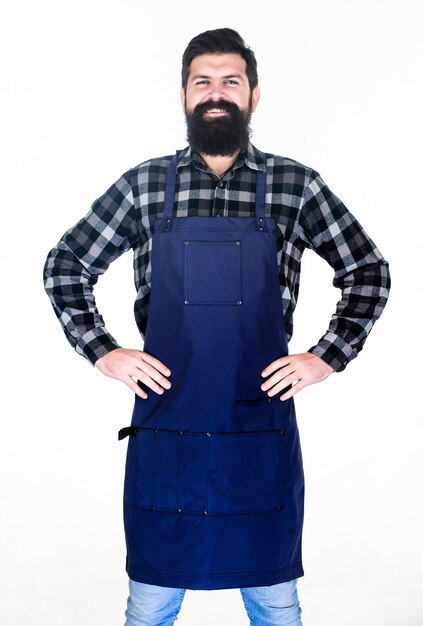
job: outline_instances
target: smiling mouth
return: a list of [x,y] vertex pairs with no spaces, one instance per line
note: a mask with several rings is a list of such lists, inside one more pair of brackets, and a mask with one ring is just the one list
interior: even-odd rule
[[218,115],[227,115],[228,113],[225,109],[217,108],[212,108],[207,110],[206,110],[204,114],[207,115],[213,115],[211,116]]

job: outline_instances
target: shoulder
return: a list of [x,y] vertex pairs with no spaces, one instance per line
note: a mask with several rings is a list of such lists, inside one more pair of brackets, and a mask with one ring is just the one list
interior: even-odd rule
[[144,161],[134,166],[124,173],[123,177],[132,182],[139,183],[139,184],[148,182],[153,178],[159,178],[166,175],[167,168],[174,155],[166,155],[159,157],[155,157]]
[[[144,196],[147,192],[149,194],[163,190],[166,179],[168,167],[175,155],[173,154],[151,158],[140,163],[123,174],[123,176],[132,188],[134,196]],[[190,160],[189,148],[176,151],[178,162],[178,166]]]
[[257,162],[263,162],[263,156],[265,159],[267,173],[273,184],[293,185],[302,188],[306,187],[319,176],[318,172],[313,168],[298,161],[292,158],[267,152],[261,152],[253,147]]
[[310,182],[319,176],[318,172],[311,167],[291,158],[279,155],[269,153],[265,153],[267,170],[269,174],[274,176],[276,179],[280,179],[285,182],[290,182],[304,186],[308,186]]

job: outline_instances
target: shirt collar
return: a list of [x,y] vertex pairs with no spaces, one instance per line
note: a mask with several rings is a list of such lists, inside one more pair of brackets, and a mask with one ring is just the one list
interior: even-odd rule
[[[262,153],[249,142],[246,151],[240,154],[237,160],[231,169],[237,169],[245,164],[249,169],[257,171],[266,171],[266,163]],[[177,152],[177,168],[178,170],[184,167],[188,166],[192,163],[196,168],[206,171],[207,167],[203,161],[196,152],[192,151],[190,146],[188,146],[183,150]]]

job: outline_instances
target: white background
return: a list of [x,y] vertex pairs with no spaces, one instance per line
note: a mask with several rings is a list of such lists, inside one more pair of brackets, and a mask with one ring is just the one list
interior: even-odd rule
[[[90,204],[126,170],[147,158],[168,154],[185,145],[185,128],[179,101],[180,59],[188,40],[203,30],[230,25],[238,30],[257,54],[262,99],[253,120],[254,142],[261,149],[289,156],[316,168],[364,226],[391,264],[393,283],[391,300],[362,352],[346,371],[302,392],[297,402],[307,482],[304,539],[305,576],[299,584],[305,626],[419,626],[423,625],[421,481],[422,474],[421,369],[417,356],[421,348],[420,246],[421,242],[421,90],[422,40],[417,1],[366,0],[275,2],[143,2],[139,0],[73,0],[3,2],[0,31],[1,87],[1,313],[2,319],[0,617],[1,626],[112,626],[123,623],[126,594],[125,553],[121,503],[126,442],[117,442],[117,430],[129,423],[133,395],[122,385],[103,376],[69,348],[43,290],[41,274],[45,256],[64,231],[88,211]],[[339,293],[331,286],[332,272],[315,254],[304,256],[302,284],[291,351],[305,351],[325,332]],[[134,296],[130,255],[123,255],[99,282],[96,298],[111,333],[126,347],[141,347],[132,314]],[[239,591],[188,592],[180,616],[180,625],[247,625]]]

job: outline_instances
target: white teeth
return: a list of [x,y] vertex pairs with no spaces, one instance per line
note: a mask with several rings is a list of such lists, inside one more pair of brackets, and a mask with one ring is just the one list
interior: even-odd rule
[[218,108],[214,109],[210,109],[206,112],[211,113],[221,113],[226,112],[222,109],[217,109]]

